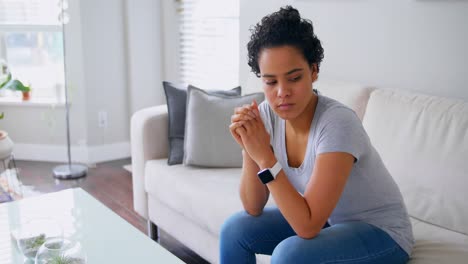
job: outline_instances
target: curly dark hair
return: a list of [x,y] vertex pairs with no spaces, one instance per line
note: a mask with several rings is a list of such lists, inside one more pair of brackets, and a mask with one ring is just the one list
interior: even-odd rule
[[260,77],[260,71],[258,61],[260,52],[265,48],[276,47],[286,45],[292,45],[300,50],[310,65],[317,64],[317,71],[324,56],[324,51],[320,41],[314,33],[312,22],[310,20],[301,18],[298,10],[290,6],[284,6],[278,11],[266,16],[250,30],[252,34],[247,45],[248,51],[248,64],[251,68],[251,71],[258,77]]

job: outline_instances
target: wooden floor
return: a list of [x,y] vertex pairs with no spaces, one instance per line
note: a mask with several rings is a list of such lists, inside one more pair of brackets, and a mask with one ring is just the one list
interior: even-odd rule
[[[124,169],[123,165],[130,164],[130,159],[121,160],[97,164],[96,168],[90,168],[87,176],[78,180],[58,180],[52,177],[52,171],[53,167],[60,164],[54,163],[30,161],[17,161],[16,164],[19,170],[20,179],[25,186],[33,186],[34,190],[43,193],[48,193],[75,187],[79,187],[83,189],[134,226],[143,233],[147,234],[147,221],[133,211],[133,197],[131,173]],[[160,230],[160,244],[182,260],[187,263],[202,264],[208,263],[162,230]]]

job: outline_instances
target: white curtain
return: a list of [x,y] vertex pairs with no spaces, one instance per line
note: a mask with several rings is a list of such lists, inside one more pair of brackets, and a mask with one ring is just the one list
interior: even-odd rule
[[180,39],[180,71],[181,81],[205,89],[228,89],[239,85],[239,0],[181,0],[179,9],[180,19],[179,27]]

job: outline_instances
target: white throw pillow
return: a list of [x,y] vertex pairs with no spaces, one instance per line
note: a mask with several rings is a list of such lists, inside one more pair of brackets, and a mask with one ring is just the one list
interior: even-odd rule
[[234,108],[246,104],[250,104],[254,99],[259,103],[263,101],[264,97],[263,93],[256,93],[243,96],[228,96],[211,94],[201,89],[189,86],[188,90],[185,134],[184,155],[184,164],[207,167],[242,167],[242,156],[240,147],[231,136],[229,129],[231,115],[233,114]]
[[468,103],[460,100],[425,95],[401,91],[378,89],[371,94],[363,123],[373,145],[379,153],[387,168],[400,188],[410,216],[438,226],[468,235],[468,209],[467,205],[468,195]]

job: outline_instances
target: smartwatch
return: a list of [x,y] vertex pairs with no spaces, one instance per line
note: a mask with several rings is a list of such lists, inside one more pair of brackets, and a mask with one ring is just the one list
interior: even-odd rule
[[281,165],[278,160],[275,165],[271,168],[266,168],[257,173],[257,174],[259,178],[263,184],[266,184],[274,180],[282,169]]

